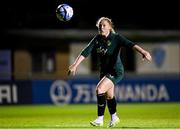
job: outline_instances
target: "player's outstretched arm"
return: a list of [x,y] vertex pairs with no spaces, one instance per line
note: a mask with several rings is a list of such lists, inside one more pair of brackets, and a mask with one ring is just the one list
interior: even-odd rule
[[152,61],[152,58],[149,52],[145,50],[141,47],[138,45],[134,45],[133,48],[135,50],[141,54],[142,54],[143,60],[145,60],[145,59],[149,61]]
[[84,56],[80,55],[76,58],[76,59],[73,64],[69,66],[68,73],[69,76],[72,72],[73,77],[76,73],[76,72],[78,65],[86,58]]

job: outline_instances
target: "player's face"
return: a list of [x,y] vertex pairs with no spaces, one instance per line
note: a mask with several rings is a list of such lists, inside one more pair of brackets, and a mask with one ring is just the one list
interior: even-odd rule
[[110,31],[111,27],[109,23],[105,20],[102,20],[99,25],[99,28],[100,34],[107,37]]

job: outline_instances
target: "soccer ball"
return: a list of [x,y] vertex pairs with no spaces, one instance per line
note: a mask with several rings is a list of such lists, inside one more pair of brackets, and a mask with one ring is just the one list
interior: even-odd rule
[[59,20],[62,21],[66,22],[67,21],[71,20],[71,19],[73,15],[73,9],[70,5],[66,4],[60,4],[56,9],[56,15]]

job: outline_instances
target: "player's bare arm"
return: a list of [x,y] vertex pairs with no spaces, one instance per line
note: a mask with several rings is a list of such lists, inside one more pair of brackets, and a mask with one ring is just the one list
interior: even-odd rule
[[84,56],[80,55],[76,58],[76,59],[74,63],[73,64],[69,66],[69,69],[68,74],[71,74],[72,72],[73,77],[76,73],[76,72],[78,65],[86,58]]
[[152,61],[152,58],[149,52],[145,50],[141,47],[138,45],[134,45],[133,48],[133,50],[135,50],[141,54],[142,54],[143,60],[145,59],[149,61]]

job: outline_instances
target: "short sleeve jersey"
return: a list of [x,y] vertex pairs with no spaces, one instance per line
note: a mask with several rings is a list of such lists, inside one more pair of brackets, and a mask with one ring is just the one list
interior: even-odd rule
[[103,37],[103,36],[99,34],[95,36],[83,50],[82,49],[81,55],[85,57],[86,57],[94,51],[98,57],[99,61],[100,70],[100,74],[103,75],[110,74],[114,76],[123,76],[121,75],[125,72],[124,71],[123,65],[120,58],[120,48],[122,47],[126,47],[131,48],[136,44],[134,43],[123,36],[117,33],[112,33],[112,32],[107,36],[109,37]]

